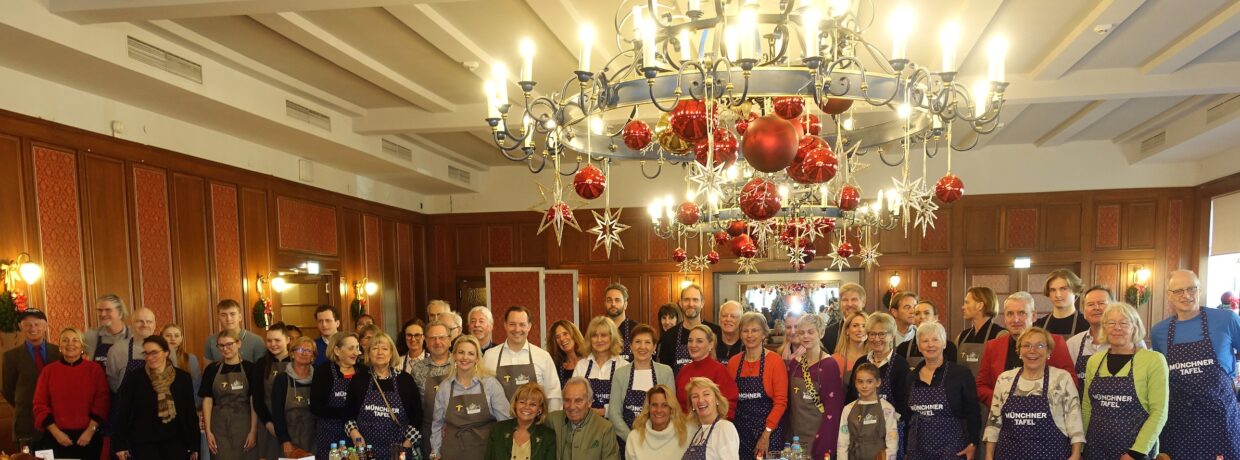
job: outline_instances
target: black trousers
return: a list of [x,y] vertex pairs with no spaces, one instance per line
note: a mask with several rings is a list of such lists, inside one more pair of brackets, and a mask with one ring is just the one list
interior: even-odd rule
[[85,430],[62,430],[73,443],[69,446],[61,446],[50,433],[45,433],[42,441],[42,445],[41,449],[52,449],[56,458],[93,459],[99,459],[101,455],[103,435],[97,432],[93,436],[91,442],[86,446],[78,446],[76,442]]
[[188,460],[190,456],[188,448],[184,443],[177,439],[168,439],[159,441],[137,440],[130,446],[131,459],[135,460]]

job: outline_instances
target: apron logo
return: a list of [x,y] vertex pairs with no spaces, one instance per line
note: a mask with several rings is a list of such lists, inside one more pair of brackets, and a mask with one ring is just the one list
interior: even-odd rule
[[504,376],[505,383],[509,383],[511,380],[511,376],[507,375]]
[[799,393],[800,389],[799,387],[794,386],[792,389],[792,391],[795,393],[793,394]]
[[1007,412],[1003,415],[1015,425],[1036,426],[1039,419],[1044,419],[1048,418],[1048,414],[1044,412],[1032,413],[1025,413]]
[[642,409],[642,406],[638,405],[626,405],[625,409],[633,413],[640,413]]
[[231,385],[231,389],[234,390],[242,390],[244,387],[243,383],[239,381],[233,381]]
[[863,425],[869,425],[876,424],[877,422],[877,418],[875,415],[871,414],[866,414],[863,419],[862,422]]
[[524,385],[530,382],[529,377],[523,374],[522,375],[518,375],[515,380],[516,385]]
[[[466,412],[468,415],[472,415],[477,414],[481,412],[481,407],[476,404],[471,404],[466,408]],[[458,408],[460,407],[459,405]]]
[[337,398],[343,398],[347,397],[347,391],[336,391],[338,392],[334,392],[333,396]]
[[763,397],[763,393],[751,392],[749,393],[742,393],[738,394],[738,400],[753,400],[760,399]]
[[461,412],[463,407],[463,406],[459,404],[455,406],[457,412]]
[[1215,365],[1215,360],[1212,358],[1202,360],[1182,362],[1172,364],[1168,367],[1172,371],[1178,371],[1180,376],[1205,373],[1203,367]]
[[972,352],[967,352],[964,356],[966,362],[969,362],[974,363],[979,362],[979,357],[976,353]]
[[936,412],[941,411],[945,408],[942,404],[925,404],[923,405],[911,405],[909,408],[914,411],[919,413],[924,416],[930,417],[934,416]]
[[1131,403],[1133,400],[1133,396],[1123,395],[1092,394],[1092,398],[1102,407],[1119,408],[1121,403]]

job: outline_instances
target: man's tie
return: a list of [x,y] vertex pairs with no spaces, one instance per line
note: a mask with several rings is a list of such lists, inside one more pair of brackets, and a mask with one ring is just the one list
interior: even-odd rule
[[34,346],[34,360],[37,370],[41,371],[45,367],[45,362],[42,353],[42,346]]

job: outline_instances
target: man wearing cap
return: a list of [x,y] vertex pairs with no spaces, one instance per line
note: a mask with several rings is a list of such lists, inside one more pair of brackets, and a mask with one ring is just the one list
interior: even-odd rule
[[3,358],[3,376],[2,391],[4,399],[15,408],[13,424],[13,438],[20,445],[37,444],[42,436],[41,432],[35,429],[33,413],[33,398],[39,375],[45,365],[60,359],[61,355],[57,346],[46,341],[48,325],[46,316],[42,311],[31,308],[19,313],[18,317],[23,343],[5,352]]

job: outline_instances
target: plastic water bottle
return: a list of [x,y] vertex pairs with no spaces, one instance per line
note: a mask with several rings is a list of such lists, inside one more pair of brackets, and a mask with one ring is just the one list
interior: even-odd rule
[[376,457],[375,451],[373,445],[369,444],[366,445],[366,450],[368,453],[368,459],[379,460],[381,460]]
[[802,449],[799,436],[794,435],[791,448],[792,452],[791,456],[793,460],[803,460],[803,456]]
[[334,442],[330,444],[329,455],[329,460],[340,460],[340,456],[338,450],[338,444]]

